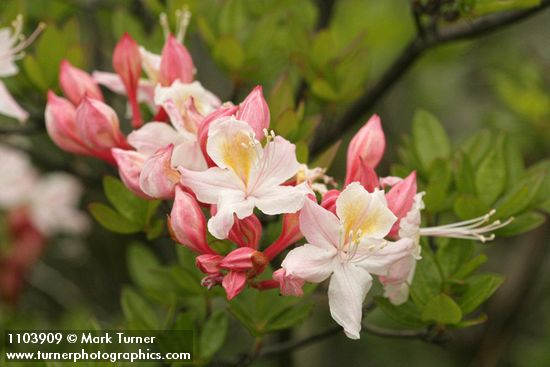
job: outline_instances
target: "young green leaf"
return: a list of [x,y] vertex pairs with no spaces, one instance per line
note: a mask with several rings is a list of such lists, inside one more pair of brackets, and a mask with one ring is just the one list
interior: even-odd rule
[[451,148],[448,136],[440,123],[435,116],[424,110],[417,110],[413,119],[413,132],[412,130],[414,148],[425,172],[429,169],[433,161],[438,158],[448,158],[450,154]]
[[211,315],[204,325],[200,338],[200,343],[201,357],[208,359],[210,358],[222,347],[227,335],[228,327],[228,321],[226,311],[217,311]]
[[92,203],[87,207],[92,215],[102,226],[111,231],[117,233],[127,234],[139,232],[141,229],[140,225],[132,222],[122,216],[109,207],[103,204],[99,203]]
[[493,274],[482,274],[473,276],[467,280],[468,288],[461,298],[459,304],[464,314],[467,314],[473,311],[490,297],[502,283],[504,279],[501,275]]
[[422,311],[422,320],[427,321],[433,321],[442,324],[457,324],[462,318],[462,311],[455,301],[447,295],[442,293],[432,298],[424,307]]

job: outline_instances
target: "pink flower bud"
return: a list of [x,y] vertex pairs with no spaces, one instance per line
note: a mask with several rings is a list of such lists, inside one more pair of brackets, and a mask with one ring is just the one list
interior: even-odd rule
[[196,261],[195,263],[198,269],[202,272],[206,274],[220,274],[220,269],[219,265],[223,258],[221,255],[213,254],[204,254],[196,257]]
[[374,168],[360,163],[356,166],[350,171],[348,171],[345,183],[345,186],[353,182],[358,182],[368,191],[373,193],[374,189],[379,187],[379,180]]
[[385,147],[385,137],[381,126],[381,122],[378,115],[373,115],[365,125],[365,126],[360,129],[350,142],[347,154],[347,164],[346,183],[350,183],[358,180],[352,180],[350,177],[354,175],[354,171],[356,171],[362,167],[369,167],[373,169],[378,165],[384,153]]
[[118,117],[113,109],[101,101],[85,97],[76,110],[76,125],[78,134],[82,140],[95,155],[103,159],[110,157],[112,158],[110,150],[115,147],[124,148],[128,148],[125,138],[120,130]]
[[97,100],[103,101],[103,97],[100,89],[96,81],[86,72],[71,65],[69,61],[63,60],[60,65],[60,73],[59,80],[60,86],[65,96],[76,106],[80,104],[84,96],[86,95]]
[[236,218],[233,226],[229,234],[228,238],[235,243],[241,247],[248,247],[252,248],[257,249],[259,241],[261,237],[262,233],[262,227],[261,223],[257,217],[253,214],[247,218],[241,219]]
[[171,213],[168,219],[168,225],[172,238],[177,242],[186,246],[195,252],[202,254],[216,254],[208,245],[206,238],[206,219],[199,205],[194,197],[185,191],[178,185],[175,191],[175,198]]
[[140,188],[139,179],[146,157],[138,152],[130,150],[125,150],[117,148],[113,148],[111,152],[117,164],[120,178],[126,186],[129,189],[138,196],[147,199],[151,199],[151,197],[144,193]]
[[171,162],[174,146],[172,143],[166,147],[159,149],[150,157],[144,163],[140,177],[140,187],[142,191],[151,197],[161,199],[170,199],[174,197],[174,193],[175,187],[180,180],[180,173],[172,167]]
[[253,254],[258,251],[248,247],[242,247],[232,251],[227,255],[226,255],[219,265],[223,269],[235,271],[244,271],[252,269],[253,265]]
[[253,90],[239,106],[239,109],[236,116],[237,119],[247,122],[253,129],[259,141],[264,134],[264,129],[268,129],[270,124],[270,114],[268,105],[263,95],[261,86],[257,86]]
[[303,296],[303,286],[306,282],[302,279],[291,275],[287,275],[285,269],[281,268],[273,273],[273,279],[279,283],[280,291],[281,295],[286,296]]
[[416,172],[414,171],[403,180],[392,187],[386,195],[386,198],[388,203],[388,207],[398,219],[393,226],[388,235],[391,237],[397,236],[399,229],[399,223],[401,219],[407,215],[413,204],[417,189],[416,178]]
[[238,110],[238,106],[230,105],[223,105],[217,109],[204,118],[199,126],[197,134],[200,146],[201,149],[209,167],[215,166],[215,164],[207,154],[207,150],[208,132],[210,124],[218,119],[236,114]]
[[120,77],[123,83],[127,93],[130,105],[132,109],[132,124],[134,128],[138,128],[143,124],[137,98],[138,86],[141,73],[141,57],[138,44],[126,33],[125,33],[115,47],[113,55],[113,68]]
[[226,291],[227,299],[231,300],[241,292],[244,288],[246,284],[247,280],[247,274],[243,272],[231,271],[223,278],[222,285]]
[[280,253],[290,246],[294,244],[298,241],[303,237],[299,227],[299,217],[300,213],[299,211],[295,213],[288,213],[283,215],[283,221],[282,230],[280,235],[275,242],[272,243],[264,252],[268,259],[271,260]]
[[90,155],[92,154],[77,134],[75,121],[76,115],[76,109],[69,101],[61,97],[56,96],[52,91],[48,91],[48,100],[45,111],[45,122],[47,131],[51,139],[63,150],[73,153],[85,155]]
[[328,191],[324,194],[324,195],[322,199],[321,206],[335,214],[336,214],[336,201],[338,198],[341,192],[339,190],[333,189]]
[[183,83],[188,83],[192,82],[194,74],[194,66],[191,56],[185,47],[181,44],[170,34],[162,51],[159,75],[159,81],[164,86],[170,86],[175,80],[179,80]]

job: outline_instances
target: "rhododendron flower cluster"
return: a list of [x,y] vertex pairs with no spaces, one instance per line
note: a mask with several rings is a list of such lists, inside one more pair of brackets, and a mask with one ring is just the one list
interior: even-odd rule
[[[168,222],[173,239],[196,253],[196,266],[205,275],[201,284],[209,289],[221,284],[230,301],[248,286],[262,290],[278,288],[281,294],[301,296],[305,282],[319,283],[329,279],[328,296],[331,315],[350,338],[359,338],[362,318],[362,305],[375,277],[383,284],[386,298],[398,305],[408,298],[408,288],[413,279],[416,262],[421,259],[420,236],[437,236],[489,240],[492,236],[486,234],[506,224],[497,221],[486,225],[491,214],[469,221],[430,228],[421,227],[422,193],[417,192],[416,172],[412,172],[406,177],[379,177],[375,170],[382,158],[386,144],[379,116],[373,116],[353,138],[348,148],[346,180],[341,190],[326,188],[334,182],[326,176],[324,168],[310,168],[303,162],[298,162],[294,144],[270,130],[270,113],[261,86],[255,87],[239,105],[223,102],[194,79],[195,64],[180,38],[168,35],[160,56],[141,48],[127,33],[116,46],[113,56],[113,73],[94,71],[91,75],[65,62],[61,65],[60,84],[66,99],[50,92],[46,115],[48,132],[59,147],[74,153],[98,157],[116,166],[125,185],[139,197],[169,200],[173,203]],[[98,83],[128,97],[131,131],[127,136],[121,132],[119,117],[105,101]],[[262,221],[276,215],[282,215],[282,229],[277,239],[263,248],[259,245],[263,230]],[[294,245],[270,279],[258,278],[278,256]],[[211,245],[220,239],[232,245],[228,252]],[[151,111],[142,110],[140,104],[145,104]],[[304,238],[305,244],[297,245]]]

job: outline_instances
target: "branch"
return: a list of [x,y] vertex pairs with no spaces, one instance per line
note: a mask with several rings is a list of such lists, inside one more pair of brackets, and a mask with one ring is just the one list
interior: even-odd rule
[[371,109],[375,104],[406,72],[424,52],[434,47],[445,43],[476,38],[527,18],[550,6],[550,0],[542,0],[538,6],[524,10],[502,13],[486,16],[469,23],[443,29],[431,37],[418,35],[408,44],[397,58],[383,74],[378,81],[350,106],[339,119],[324,129],[319,129],[310,146],[310,154],[314,156],[319,154],[336,140],[347,132],[360,117]]
[[[340,325],[336,325],[326,330],[298,340],[285,342],[266,348],[261,352],[259,353],[258,357],[268,357],[282,353],[296,350],[317,342],[318,342],[342,332],[342,328]],[[429,329],[409,330],[400,330],[388,329],[367,323],[363,323],[362,328],[364,332],[381,337],[405,339],[419,339],[430,342],[439,343],[439,338],[437,337],[432,338],[431,333]]]

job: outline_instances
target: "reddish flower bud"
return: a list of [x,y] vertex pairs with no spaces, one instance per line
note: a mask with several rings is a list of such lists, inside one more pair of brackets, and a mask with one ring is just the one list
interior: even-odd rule
[[195,263],[198,269],[202,272],[206,274],[220,274],[220,269],[219,265],[223,258],[221,255],[213,254],[204,254],[196,257]]
[[287,275],[285,269],[281,268],[273,273],[273,279],[279,283],[280,291],[281,295],[286,296],[303,296],[303,286],[306,282],[302,279],[291,275]]
[[194,74],[194,66],[191,56],[185,47],[181,44],[170,34],[162,51],[159,75],[159,81],[164,86],[170,86],[175,80],[179,80],[183,83],[188,83],[192,82]]
[[365,164],[360,163],[354,167],[352,171],[348,171],[347,178],[346,176],[345,186],[353,182],[358,182],[368,191],[373,193],[374,189],[379,187],[379,181],[378,176],[373,168]]
[[224,269],[228,270],[239,271],[244,271],[252,269],[253,265],[252,257],[256,250],[248,247],[242,247],[234,250],[224,257],[219,266]]
[[252,248],[257,249],[259,241],[261,237],[262,233],[262,227],[261,223],[257,217],[254,214],[246,218],[242,219],[236,218],[233,226],[230,232],[228,238],[235,243],[241,247],[248,247]]
[[184,245],[196,252],[202,254],[216,254],[208,245],[206,238],[206,219],[199,205],[194,197],[185,191],[178,185],[175,191],[175,198],[172,210],[168,222],[169,229],[172,237],[175,241]]
[[76,106],[80,104],[85,95],[86,95],[97,100],[103,101],[103,97],[100,89],[96,81],[86,72],[71,65],[69,61],[63,60],[60,65],[60,73],[59,80],[60,86],[65,96]]
[[282,230],[280,235],[277,240],[270,245],[264,252],[268,259],[271,260],[280,253],[290,246],[294,244],[298,241],[303,237],[299,227],[299,217],[300,213],[299,211],[295,213],[288,213],[283,215],[283,221]]
[[158,150],[150,157],[144,163],[140,177],[140,187],[143,192],[152,197],[162,199],[170,199],[174,197],[175,186],[180,182],[180,173],[172,167],[171,162],[174,146],[172,143],[166,147]]
[[239,106],[239,109],[236,116],[237,119],[247,122],[253,129],[258,140],[261,140],[264,134],[264,129],[268,129],[270,125],[270,112],[266,101],[263,95],[261,86],[257,86],[253,90]]
[[141,57],[138,44],[126,33],[125,33],[115,47],[113,55],[113,68],[120,77],[123,83],[127,93],[130,105],[132,109],[132,124],[134,128],[139,128],[143,123],[137,97],[139,80],[141,75]]
[[327,191],[324,195],[322,199],[321,206],[335,214],[336,214],[336,201],[340,195],[340,191],[335,189],[334,189]]
[[47,132],[51,139],[62,149],[69,152],[85,155],[91,155],[91,153],[84,143],[77,134],[76,127],[76,109],[69,101],[61,97],[56,96],[52,91],[48,91],[48,100],[45,111],[45,121]]
[[235,271],[231,271],[223,278],[222,285],[226,291],[227,299],[232,300],[236,296],[243,290],[245,286],[247,281],[247,277],[246,273],[242,272]]
[[346,185],[355,181],[361,181],[356,178],[362,175],[357,172],[366,171],[366,167],[373,169],[378,165],[383,155],[385,148],[385,137],[381,125],[380,117],[374,114],[365,125],[358,131],[349,144],[347,155]]
[[118,117],[113,109],[101,101],[85,97],[76,110],[76,123],[77,133],[94,155],[106,160],[114,162],[110,150],[115,147],[124,148],[128,148],[125,138],[120,130]]
[[120,178],[126,186],[130,190],[140,197],[147,199],[151,199],[151,197],[144,193],[141,189],[139,179],[146,157],[138,152],[130,150],[125,150],[117,148],[113,148],[111,151],[114,158],[117,164]]
[[416,178],[416,172],[414,171],[403,180],[392,187],[386,195],[386,198],[388,203],[388,207],[398,219],[393,226],[388,235],[391,237],[397,236],[399,229],[400,220],[407,215],[413,204],[417,189]]

